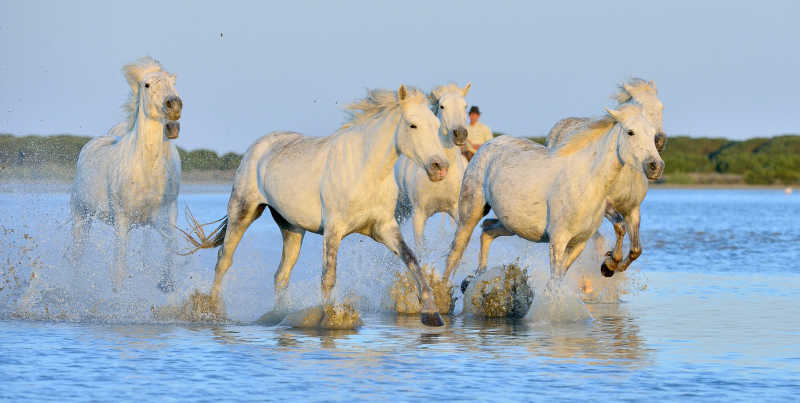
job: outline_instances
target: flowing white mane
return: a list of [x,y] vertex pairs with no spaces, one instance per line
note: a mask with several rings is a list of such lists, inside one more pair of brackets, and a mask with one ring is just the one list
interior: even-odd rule
[[[619,121],[613,116],[607,113],[604,117],[590,121],[582,130],[577,130],[566,134],[561,141],[552,151],[559,155],[564,156],[573,154],[599,139],[613,127]],[[642,113],[642,107],[637,104],[626,103],[619,108],[620,116],[630,116],[634,114]]]
[[360,100],[346,106],[345,110],[348,115],[348,120],[341,128],[348,128],[360,125],[370,120],[379,114],[396,109],[407,103],[418,103],[423,104],[427,102],[427,98],[423,92],[413,87],[406,87],[407,95],[403,100],[400,100],[395,91],[379,89],[368,90],[366,97]]
[[160,62],[148,56],[141,58],[134,62],[123,66],[122,71],[125,78],[130,86],[131,90],[128,100],[123,105],[123,110],[125,111],[127,119],[127,130],[131,130],[135,122],[138,111],[139,96],[139,84],[144,76],[152,72],[164,71]]
[[623,104],[629,102],[636,96],[635,92],[649,93],[656,97],[657,92],[654,81],[649,81],[639,78],[631,78],[627,83],[623,83],[618,86],[618,92],[611,97],[620,104]]

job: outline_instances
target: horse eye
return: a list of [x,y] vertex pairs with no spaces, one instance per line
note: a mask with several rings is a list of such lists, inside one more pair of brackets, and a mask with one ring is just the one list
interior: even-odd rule
[[632,130],[628,130],[627,133],[630,137],[631,136],[635,135],[634,131]]
[[411,124],[410,127],[412,129],[416,129],[417,127],[417,125],[413,124]]
[[144,86],[145,88],[149,88],[150,86],[150,84],[149,83],[145,83]]
[[445,109],[445,106],[443,105],[440,106],[441,109]]

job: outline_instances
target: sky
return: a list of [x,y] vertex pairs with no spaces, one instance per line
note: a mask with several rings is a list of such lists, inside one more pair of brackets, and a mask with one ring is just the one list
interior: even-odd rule
[[740,138],[800,132],[800,1],[560,1],[556,2],[456,1],[285,1],[281,2],[193,1],[0,1],[0,132],[20,135],[69,133],[100,136],[124,118],[120,106],[129,94],[120,67],[144,55],[153,56],[178,77],[177,87],[184,102],[179,147],[241,152],[260,136],[274,130],[292,130],[315,136],[329,135],[345,121],[342,106],[363,96],[368,88],[393,88],[405,83],[427,90],[446,82],[473,83],[466,102],[481,106],[482,120],[494,130],[518,136],[544,135],[561,117],[602,115],[618,83],[635,76],[655,81],[664,106],[664,128],[668,134]]

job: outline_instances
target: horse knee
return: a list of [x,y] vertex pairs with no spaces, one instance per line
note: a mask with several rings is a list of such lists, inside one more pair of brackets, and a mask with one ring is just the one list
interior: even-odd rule
[[636,246],[632,246],[629,253],[631,261],[632,260],[637,259],[642,253],[642,251],[641,247]]

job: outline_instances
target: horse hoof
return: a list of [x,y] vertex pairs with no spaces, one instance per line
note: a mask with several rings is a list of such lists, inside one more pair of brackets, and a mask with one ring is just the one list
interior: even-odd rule
[[605,261],[601,266],[601,272],[603,276],[609,278],[613,276],[614,275],[614,271],[610,270],[606,264]]
[[474,278],[474,276],[473,275],[469,275],[463,279],[460,285],[460,288],[462,292],[462,294],[464,294],[470,283]]
[[445,325],[439,313],[435,312],[436,313],[421,313],[421,322],[425,325],[431,327],[439,327]]

